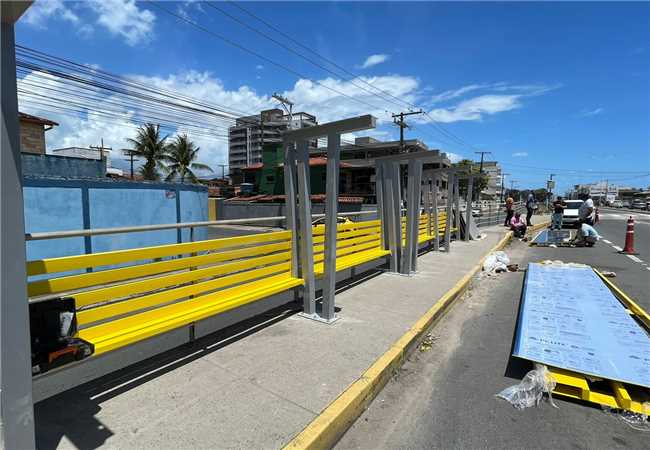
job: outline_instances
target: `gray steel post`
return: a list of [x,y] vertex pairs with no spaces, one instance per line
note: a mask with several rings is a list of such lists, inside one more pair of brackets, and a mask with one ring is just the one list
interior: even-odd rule
[[450,253],[451,230],[453,223],[453,208],[454,194],[455,174],[449,172],[447,182],[447,197],[445,229],[445,251]]
[[375,169],[375,186],[377,210],[377,217],[380,221],[381,239],[383,249],[388,249],[388,223],[385,216],[384,195],[384,173],[383,164],[377,162]]
[[467,204],[466,207],[465,226],[464,241],[470,241],[469,230],[469,226],[471,218],[472,212],[472,201],[473,181],[473,177],[469,175],[468,180],[468,189],[466,199]]
[[381,163],[383,180],[382,183],[384,188],[383,199],[383,219],[386,224],[388,248],[391,252],[390,257],[390,271],[397,273],[399,270],[399,264],[401,252],[401,244],[398,235],[398,228],[402,226],[399,220],[399,211],[395,212],[396,204],[399,209],[399,200],[396,200],[396,193],[395,195],[396,184],[394,181],[394,172],[392,163]]
[[[14,23],[29,4],[7,3],[2,4],[1,43],[1,97],[0,202],[1,273],[0,278],[0,448],[13,449],[35,449],[30,338],[30,330],[26,284],[26,259],[23,197],[16,76]],[[16,15],[12,14],[17,8],[22,10]]]
[[298,238],[299,232],[297,224],[296,203],[296,163],[294,143],[284,141],[284,173],[286,229],[291,230],[292,234],[291,247],[292,277],[299,277],[300,262],[298,255]]
[[460,200],[459,181],[459,177],[455,175],[454,180],[454,190],[453,188],[454,196],[454,207],[455,211],[454,218],[454,227],[456,230],[455,234],[457,239],[460,237]]
[[409,266],[410,272],[417,272],[417,260],[419,244],[419,225],[421,198],[422,162],[419,160],[411,160],[409,163],[409,171],[413,170],[413,176],[408,178],[413,181],[413,187],[411,191],[413,207],[410,211],[411,215],[410,218],[409,216],[412,241],[408,244],[411,249],[410,255],[411,259]]
[[401,175],[400,164],[397,162],[391,162],[389,165],[391,174],[392,206],[392,210],[394,229],[394,242],[396,253],[396,261],[395,272],[399,272],[401,268],[403,248],[402,245],[402,214]]
[[298,219],[300,231],[299,242],[300,250],[299,254],[300,260],[301,275],[304,281],[303,298],[303,314],[311,317],[316,316],[315,295],[315,285],[312,229],[311,220],[310,177],[308,141],[302,141],[297,144],[297,173],[298,195]]
[[435,174],[432,180],[432,198],[433,218],[434,228],[433,235],[436,237],[433,241],[434,251],[439,251],[439,229],[438,225],[439,221],[438,206],[438,185],[437,187],[438,178]]
[[326,179],[325,230],[324,261],[324,277],[322,307],[322,318],[326,321],[331,321],[335,320],[335,294],[336,270],[337,226],[337,214],[339,182],[340,140],[340,135],[336,133],[328,135],[327,154]]

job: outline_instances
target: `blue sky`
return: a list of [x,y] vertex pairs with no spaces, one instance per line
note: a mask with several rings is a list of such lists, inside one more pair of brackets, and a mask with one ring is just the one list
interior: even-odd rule
[[[572,184],[608,179],[621,185],[650,186],[650,3],[375,3],[245,2],[241,5],[327,58],[391,94],[426,110],[430,114],[412,119],[408,134],[456,156],[475,158],[474,151],[489,150],[521,188],[542,187],[549,174],[554,172],[561,192]],[[242,111],[252,112],[275,105],[269,95],[279,91],[292,99],[298,109],[314,113],[321,122],[367,113],[377,115],[380,124],[373,134],[380,139],[397,138],[398,132],[388,115],[407,106],[370,95],[357,87],[364,84],[327,73],[199,2],[162,2],[162,6],[302,74],[303,79],[198,30],[146,2],[124,0],[84,3],[39,0],[17,26],[16,43],[121,75],[135,76],[156,86],[177,90]],[[62,123],[57,130],[48,132],[48,147],[96,145],[99,140],[120,149],[132,129],[94,121],[92,117],[66,118],[47,112],[47,116]],[[226,159],[226,143],[197,137],[206,162],[216,165]],[[227,2],[216,5],[268,34],[275,33]],[[322,84],[348,94],[346,98],[326,89]],[[303,51],[277,34],[278,40]],[[28,112],[42,112],[23,107]]]

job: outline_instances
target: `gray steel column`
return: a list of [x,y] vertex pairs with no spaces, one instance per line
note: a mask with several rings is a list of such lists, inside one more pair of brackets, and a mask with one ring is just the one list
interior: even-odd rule
[[24,214],[16,79],[14,21],[9,12],[15,5],[5,3],[0,6],[2,10],[1,37],[1,123],[0,176],[0,240],[1,244],[0,297],[0,448],[13,449],[35,449],[31,361],[30,331],[26,284],[26,260]]
[[454,218],[454,227],[456,230],[455,234],[457,239],[460,237],[460,201],[459,180],[459,176],[454,176],[454,190],[453,188],[454,195],[454,207],[455,211]]
[[[431,178],[425,180],[425,188],[423,192],[423,197],[424,209],[426,213],[427,218],[426,227],[426,233],[429,238],[432,234],[433,227],[432,214],[432,198],[431,194],[432,190],[431,182]],[[432,241],[427,241],[430,243]]]
[[381,239],[383,249],[389,249],[388,242],[389,244],[388,235],[388,222],[385,216],[386,208],[384,204],[384,175],[383,164],[377,163],[375,167],[375,186],[377,210],[377,217],[380,221]]
[[472,210],[472,199],[473,181],[473,177],[470,175],[468,179],[468,190],[466,198],[467,205],[466,207],[465,226],[464,241],[470,241],[469,230],[469,226],[471,218]]
[[396,222],[397,213],[395,211],[395,196],[394,192],[395,186],[394,179],[394,173],[391,163],[381,163],[381,167],[383,191],[383,216],[382,220],[385,222],[386,238],[388,244],[388,248],[391,252],[389,261],[390,271],[397,273],[399,270],[399,265],[401,250],[399,241],[397,235],[397,227],[402,225]]
[[337,213],[339,186],[340,137],[339,133],[333,133],[328,136],[327,152],[326,183],[325,226],[324,267],[324,282],[323,287],[322,310],[321,316],[327,322],[335,320],[335,297],[337,230]]
[[446,211],[445,234],[445,251],[450,253],[451,230],[453,223],[453,216],[454,186],[455,182],[454,180],[456,176],[454,173],[449,173],[447,181],[447,204]]
[[392,271],[399,272],[402,259],[402,236],[401,213],[401,177],[400,164],[395,162],[386,163],[386,168],[389,173],[390,191],[390,210],[392,231],[391,236],[391,245],[394,250],[394,260],[392,261],[395,265],[391,267]]
[[310,182],[309,154],[308,149],[308,141],[302,141],[297,144],[297,173],[298,195],[298,219],[300,232],[299,241],[300,250],[299,254],[300,258],[301,276],[304,280],[303,299],[303,314],[312,317],[316,315],[315,296],[315,284],[313,250],[313,241],[311,219]]
[[296,163],[294,143],[290,142],[284,142],[284,170],[285,202],[286,229],[292,231],[291,244],[292,277],[299,277],[299,271],[300,263],[298,255],[298,238],[299,232],[297,224],[296,205]]
[[413,170],[413,177],[409,176],[409,181],[413,180],[413,187],[410,194],[413,196],[413,208],[411,209],[410,224],[412,240],[410,244],[411,251],[410,255],[411,259],[409,266],[410,272],[414,272],[417,271],[417,260],[419,244],[419,226],[421,198],[422,188],[421,189],[422,171],[422,162],[419,160],[411,160],[409,163],[409,171]]
[[433,241],[434,251],[439,251],[439,229],[438,224],[439,220],[438,207],[438,185],[437,187],[438,177],[434,174],[432,181],[432,199],[433,217],[434,229],[433,233],[435,237]]

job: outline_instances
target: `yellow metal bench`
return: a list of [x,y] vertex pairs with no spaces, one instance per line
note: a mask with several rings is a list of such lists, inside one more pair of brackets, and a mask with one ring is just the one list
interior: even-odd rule
[[[78,337],[94,345],[94,354],[98,355],[247,304],[302,285],[304,280],[291,276],[291,231],[263,234],[72,256],[32,261],[27,262],[28,294],[32,302],[54,297],[74,297],[79,327]],[[43,275],[55,275],[47,279],[33,279]]]
[[[390,251],[383,249],[381,239],[381,222],[377,220],[354,223],[343,223],[337,225],[337,233],[336,272],[375,260],[390,254]],[[324,253],[325,225],[313,226],[314,258],[314,272],[317,277],[324,276]]]
[[[446,225],[446,212],[438,212],[438,227],[433,226],[433,234],[429,233],[428,219],[427,214],[420,215],[418,227],[418,244],[422,244],[427,242],[444,236]],[[406,218],[402,218],[402,228],[403,236],[405,236],[406,231]],[[452,227],[450,231],[453,232],[457,231],[457,228]],[[403,245],[405,245],[405,237],[403,239]]]

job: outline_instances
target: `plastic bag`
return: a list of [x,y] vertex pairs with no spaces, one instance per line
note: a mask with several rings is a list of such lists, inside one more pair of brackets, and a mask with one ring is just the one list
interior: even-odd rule
[[546,392],[548,395],[550,402],[553,407],[557,407],[552,400],[551,393],[557,384],[555,380],[544,365],[536,365],[534,370],[529,371],[518,385],[511,386],[505,389],[496,395],[499,398],[506,400],[519,410],[538,405]]
[[488,272],[498,272],[507,271],[507,267],[510,263],[510,260],[506,253],[502,251],[497,251],[491,253],[485,260],[483,264],[483,271]]

